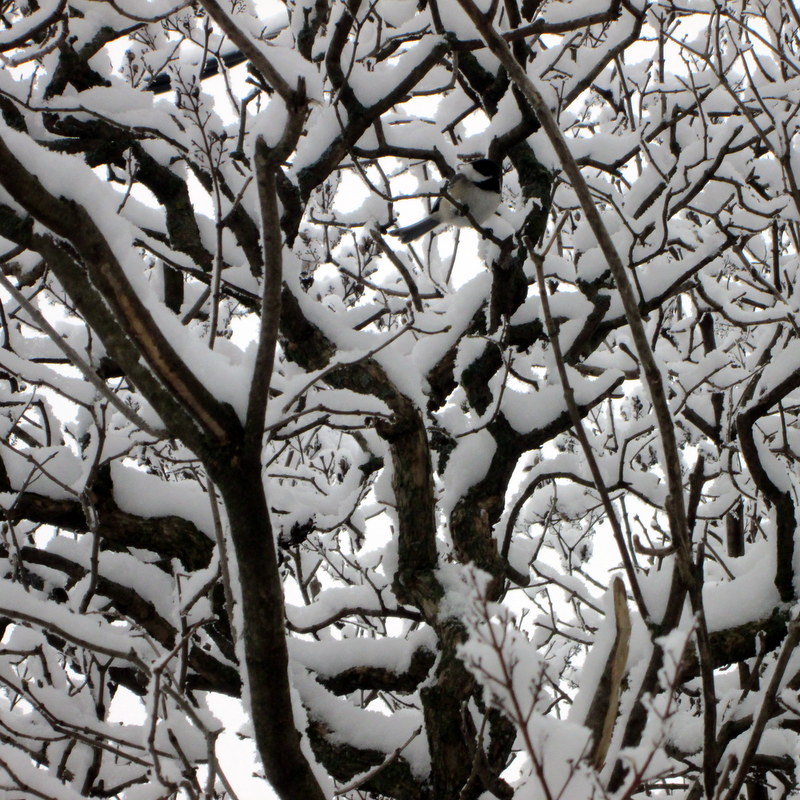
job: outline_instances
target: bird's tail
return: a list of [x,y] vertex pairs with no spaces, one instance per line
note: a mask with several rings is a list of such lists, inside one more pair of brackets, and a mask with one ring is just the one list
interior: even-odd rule
[[402,243],[406,244],[420,237],[436,228],[440,224],[438,220],[431,216],[428,216],[418,222],[408,226],[394,230],[391,235],[399,238]]

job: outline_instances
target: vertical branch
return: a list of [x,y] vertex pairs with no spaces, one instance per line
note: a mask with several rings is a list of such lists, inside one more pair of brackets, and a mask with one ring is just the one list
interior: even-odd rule
[[619,696],[627,662],[631,632],[631,624],[623,581],[616,576],[612,584],[614,610],[616,627],[616,636],[607,660],[602,680],[587,717],[587,723],[591,727],[595,737],[591,756],[593,765],[598,770],[602,769],[610,745],[618,711]]
[[668,494],[665,504],[670,523],[671,534],[676,544],[677,566],[683,580],[690,586],[693,579],[690,552],[690,546],[682,484],[681,468],[674,426],[661,374],[648,340],[635,292],[620,256],[593,200],[590,189],[547,103],[512,54],[507,43],[484,16],[472,0],[458,0],[461,6],[473,21],[492,52],[501,62],[534,111],[551,143],[608,265],[617,287],[648,388],[659,428],[663,452],[663,468],[667,478]]
[[222,264],[223,229],[220,217],[220,206],[218,201],[215,205],[215,212],[216,244],[213,265],[212,279],[210,289],[210,296],[211,308],[209,328],[209,349],[213,349],[215,344],[219,319],[219,310]]
[[723,800],[736,800],[751,766],[767,723],[774,714],[774,706],[781,682],[793,654],[800,640],[800,620],[796,619],[789,624],[786,637],[761,705],[752,728],[751,734],[737,771]]
[[[689,587],[690,604],[695,615],[696,628],[695,632],[701,678],[703,705],[704,748],[703,769],[703,780],[706,796],[710,800],[714,797],[717,783],[717,765],[719,758],[717,743],[717,702],[715,686],[713,651],[709,635],[702,592],[702,578],[704,547],[700,544],[696,572],[697,578]],[[689,532],[693,531],[704,481],[705,458],[699,455],[689,481],[690,486],[688,516]]]
[[262,227],[262,243],[265,266],[261,310],[261,326],[249,397],[245,427],[245,438],[246,446],[260,449],[278,336],[281,308],[282,264],[282,245],[275,170],[280,168],[274,161],[263,138],[258,136],[255,149],[255,168]]
[[[693,609],[699,618],[699,644],[702,650],[707,643],[703,634],[705,630],[700,586],[691,556],[692,544],[683,491],[681,464],[675,429],[662,376],[646,333],[637,297],[620,256],[594,202],[590,189],[549,106],[512,54],[507,44],[472,0],[458,0],[473,21],[492,52],[501,62],[536,114],[557,155],[572,188],[576,195],[617,287],[648,390],[659,430],[662,448],[662,463],[667,483],[667,496],[664,503],[676,555],[676,570],[681,582],[688,590]],[[706,792],[712,794],[716,780],[716,763],[704,773]],[[708,684],[709,674],[704,670],[704,696],[713,695],[713,669]],[[706,719],[707,727],[715,718],[710,709]]]
[[650,617],[635,571],[616,512],[607,489],[594,453],[586,435],[571,385],[566,370],[556,328],[551,314],[544,277],[542,258],[534,250],[533,244],[529,238],[525,237],[526,246],[535,265],[540,299],[545,322],[570,419],[579,441],[611,527],[640,614],[643,620],[648,621]]
[[216,489],[210,478],[206,483],[215,535],[218,551],[220,574],[222,581],[225,603],[225,608],[231,632],[231,640],[236,642],[236,629],[234,619],[234,598],[231,580],[229,556],[225,531],[223,526],[216,494]]

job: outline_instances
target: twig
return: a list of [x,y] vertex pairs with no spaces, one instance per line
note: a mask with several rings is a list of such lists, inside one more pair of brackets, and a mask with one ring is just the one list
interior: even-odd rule
[[105,383],[86,360],[62,337],[58,333],[35,306],[0,272],[0,284],[26,311],[37,323],[59,349],[68,357],[70,361],[112,406],[119,411],[130,421],[142,430],[157,439],[162,439],[167,436],[167,432],[152,426],[143,419],[129,406],[113,392],[109,390]]
[[371,232],[371,236],[380,249],[389,259],[401,275],[408,287],[414,307],[418,312],[422,312],[423,308],[418,288],[406,266],[397,255],[387,244],[379,232],[373,229]]
[[535,264],[540,299],[546,328],[550,341],[568,412],[588,465],[595,487],[599,494],[608,519],[640,614],[645,621],[650,621],[650,616],[635,571],[634,565],[627,547],[622,529],[595,456],[587,437],[565,366],[556,328],[551,314],[545,282],[542,258],[535,252],[532,241],[527,236],[523,238],[531,258]]
[[742,756],[738,769],[723,800],[736,800],[755,756],[763,733],[767,723],[774,714],[773,706],[783,677],[800,639],[800,622],[797,618],[788,624],[787,635],[782,648],[753,726],[747,746]]
[[268,60],[262,49],[263,45],[259,46],[235,23],[216,0],[201,0],[201,4],[208,14],[225,34],[238,48],[242,52],[269,84],[289,104],[295,99],[295,92]]
[[396,760],[402,752],[422,731],[422,727],[420,725],[405,742],[394,750],[383,762],[367,772],[363,774],[347,785],[336,790],[332,795],[339,796],[359,788],[364,785]]
[[472,0],[458,0],[461,6],[472,20],[493,54],[498,58],[535,113],[552,145],[570,184],[575,193],[616,284],[648,388],[659,428],[663,450],[663,466],[667,481],[668,494],[665,504],[674,541],[680,543],[677,553],[677,567],[682,578],[688,587],[693,583],[689,536],[683,493],[681,467],[675,430],[661,374],[648,340],[637,299],[625,267],[592,197],[591,191],[548,104],[513,55],[507,43]]

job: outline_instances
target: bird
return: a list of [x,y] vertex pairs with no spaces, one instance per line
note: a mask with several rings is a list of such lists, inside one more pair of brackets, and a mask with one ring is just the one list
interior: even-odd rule
[[475,224],[480,225],[488,220],[499,206],[501,198],[502,173],[500,163],[488,158],[480,158],[464,165],[443,187],[428,216],[413,224],[394,230],[391,235],[397,237],[404,245],[443,225],[453,225],[465,227]]

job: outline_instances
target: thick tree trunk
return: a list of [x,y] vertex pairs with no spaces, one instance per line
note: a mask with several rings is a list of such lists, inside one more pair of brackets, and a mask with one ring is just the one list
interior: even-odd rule
[[237,465],[214,464],[208,468],[219,489],[228,519],[238,573],[238,590],[233,593],[241,601],[242,631],[244,654],[244,673],[257,748],[268,779],[281,800],[326,800],[300,745],[301,737],[294,717],[288,671],[288,654],[285,630],[284,601],[267,501],[261,476],[261,464],[256,462]]

